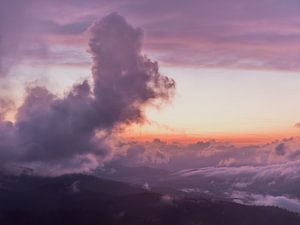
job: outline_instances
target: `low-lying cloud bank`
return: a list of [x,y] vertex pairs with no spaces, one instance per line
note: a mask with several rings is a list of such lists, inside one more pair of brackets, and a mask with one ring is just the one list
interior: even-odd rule
[[281,208],[286,209],[290,211],[300,213],[300,200],[298,199],[291,198],[284,196],[275,196],[267,195],[253,194],[245,192],[236,192],[232,193],[231,198],[233,198],[235,202],[243,204],[252,205],[271,206],[275,206]]
[[287,138],[280,140],[276,140],[270,143],[258,145],[252,145],[240,147],[227,142],[221,142],[213,140],[209,141],[201,141],[189,144],[175,143],[168,143],[157,139],[150,142],[129,142],[124,141],[119,143],[115,156],[115,160],[122,164],[141,165],[145,165],[164,168],[175,171],[185,169],[209,167],[226,167],[258,166],[269,166],[276,165],[280,168],[288,162],[293,164],[300,161],[300,138]]
[[145,119],[143,112],[145,105],[166,102],[172,97],[175,87],[175,82],[167,77],[160,74],[158,64],[149,59],[141,53],[142,41],[143,34],[141,29],[135,28],[128,24],[126,20],[120,15],[113,13],[92,25],[90,29],[89,51],[93,59],[92,71],[93,81],[92,85],[86,80],[74,85],[72,89],[65,92],[65,96],[61,98],[52,93],[45,87],[27,87],[25,100],[18,109],[15,122],[5,121],[1,115],[0,128],[0,165],[8,167],[14,164],[31,166],[48,172],[52,170],[62,173],[68,170],[80,171],[98,166],[111,153],[110,137],[117,133],[123,127],[133,123],[142,123]]
[[163,173],[154,180],[146,177],[141,177],[152,186],[164,186],[173,188],[193,195],[208,196],[213,198],[230,199],[241,204],[256,205],[274,206],[286,209],[295,212],[300,212],[300,195],[299,191],[300,185],[300,161],[299,154],[300,138],[288,138],[261,145],[238,147],[230,143],[214,141],[198,142],[190,144],[174,143],[167,143],[157,139],[150,142],[120,142],[117,149],[114,153],[114,157],[108,166],[123,165],[130,167],[135,166],[146,166],[164,169],[169,171],[169,173]]
[[166,143],[159,140],[155,140],[151,142],[137,143],[133,142],[129,143],[120,143],[112,161],[115,163],[127,166],[146,166],[164,169],[170,171],[169,176],[163,178],[166,185],[170,182],[179,189],[192,190],[197,190],[204,193],[206,192],[215,195],[225,197],[226,192],[231,193],[234,191],[245,191],[256,194],[261,194],[274,196],[287,195],[300,198],[299,192],[300,184],[300,159],[298,154],[299,150],[299,138],[290,138],[279,140],[266,144],[254,146],[238,147],[228,143],[224,143],[216,141],[200,142],[192,144]]

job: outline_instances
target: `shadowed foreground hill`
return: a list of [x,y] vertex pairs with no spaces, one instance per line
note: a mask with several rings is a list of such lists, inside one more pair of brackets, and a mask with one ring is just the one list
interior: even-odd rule
[[0,225],[97,225],[101,224],[110,225],[169,225],[188,225],[192,224],[215,225],[282,225],[286,224],[291,225],[300,225],[300,216],[274,207],[265,207],[247,206],[221,201],[215,201],[204,199],[179,197],[150,192],[137,187],[118,182],[100,179],[92,176],[80,175],[70,175],[52,178],[48,178],[25,176],[16,177],[2,175],[0,179]]

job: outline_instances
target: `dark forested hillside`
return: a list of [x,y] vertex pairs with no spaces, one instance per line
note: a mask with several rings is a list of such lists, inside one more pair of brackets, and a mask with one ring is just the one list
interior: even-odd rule
[[101,224],[110,225],[144,225],[148,224],[163,225],[187,225],[191,224],[216,225],[282,225],[287,224],[292,225],[296,225],[300,224],[300,216],[281,209],[270,207],[246,206],[228,202],[163,194],[150,192],[141,188],[123,183],[100,179],[92,176],[82,175],[67,175],[62,177],[49,178],[26,176],[1,176],[0,203],[0,225],[7,225],[97,225]]

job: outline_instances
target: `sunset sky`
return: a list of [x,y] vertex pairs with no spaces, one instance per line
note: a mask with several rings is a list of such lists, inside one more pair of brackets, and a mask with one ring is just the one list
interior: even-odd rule
[[119,1],[97,0],[75,1],[61,0],[45,1],[30,0],[26,1],[4,0],[0,10],[1,43],[0,51],[3,55],[1,61],[1,93],[14,101],[15,105],[7,111],[5,117],[10,120],[14,120],[15,109],[22,103],[26,86],[36,84],[47,86],[53,92],[61,96],[77,82],[90,78],[91,58],[88,52],[89,28],[94,21],[113,12],[120,14],[133,26],[142,28],[144,33],[143,53],[159,63],[161,73],[174,79],[176,83],[176,91],[173,99],[159,107],[146,107],[147,120],[143,124],[133,125],[127,128],[124,135],[137,138],[160,138],[184,140],[193,139],[228,139],[238,142],[257,142],[300,135],[300,127],[296,125],[300,120],[300,78],[299,74],[300,68],[300,2],[296,0],[259,0],[247,1],[235,0],[221,1],[215,0],[159,1],[129,0]]
[[[95,223],[111,224],[106,220],[111,217],[112,224],[214,224],[219,219],[220,224],[227,224],[222,218],[235,218],[229,224],[280,224],[292,216],[299,221],[300,204],[300,0],[0,0],[0,198],[4,203],[0,207],[0,225],[9,218],[15,224],[26,223],[45,224],[37,219],[64,221],[68,218],[80,224],[90,224],[90,215],[95,215]],[[76,219],[76,213],[88,223]],[[171,218],[171,223],[164,222],[166,216]],[[190,202],[199,206],[195,211]],[[202,213],[204,220],[196,220]],[[237,208],[239,215],[232,214]],[[136,204],[137,210],[130,209]]]

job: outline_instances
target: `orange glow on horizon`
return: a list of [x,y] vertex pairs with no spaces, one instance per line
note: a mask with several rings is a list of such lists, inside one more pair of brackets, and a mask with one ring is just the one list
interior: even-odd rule
[[298,135],[294,133],[270,134],[235,134],[221,133],[187,134],[168,134],[156,133],[158,134],[152,133],[143,134],[129,133],[123,133],[121,136],[122,138],[130,140],[144,142],[149,141],[153,141],[154,139],[158,139],[162,141],[170,143],[174,142],[187,144],[196,142],[201,141],[206,141],[213,140],[223,142],[228,142],[233,144],[242,146],[249,145],[254,145],[265,144],[272,141],[287,138],[300,136],[298,131]]

